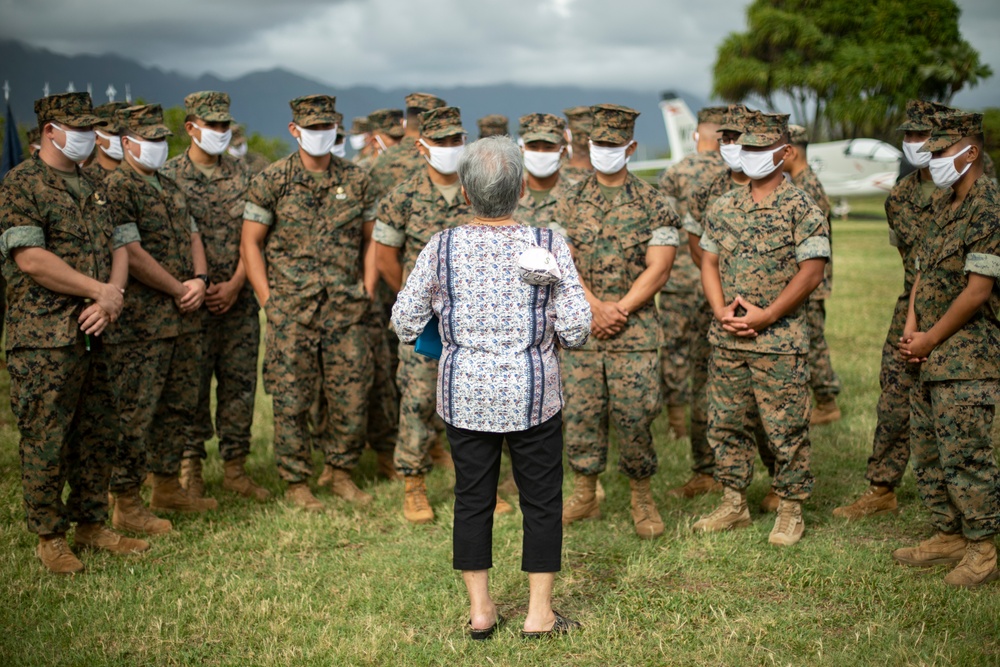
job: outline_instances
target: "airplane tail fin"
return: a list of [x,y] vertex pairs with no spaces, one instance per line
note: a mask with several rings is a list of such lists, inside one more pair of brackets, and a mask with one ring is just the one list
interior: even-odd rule
[[672,163],[678,162],[686,156],[696,151],[696,145],[694,134],[697,128],[697,119],[683,100],[675,93],[668,91],[662,93],[659,105],[662,113],[670,149],[670,159]]

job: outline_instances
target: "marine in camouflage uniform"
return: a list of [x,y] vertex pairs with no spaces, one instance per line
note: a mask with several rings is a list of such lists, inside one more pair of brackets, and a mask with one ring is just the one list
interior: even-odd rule
[[[307,487],[312,468],[310,445],[315,442],[324,455],[324,482],[328,480],[334,493],[353,503],[366,504],[372,497],[358,489],[350,477],[363,451],[367,419],[367,399],[372,383],[372,356],[362,321],[371,304],[365,278],[369,260],[363,264],[374,208],[366,171],[328,153],[317,155],[307,153],[300,140],[300,150],[278,161],[254,178],[247,193],[241,251],[247,272],[267,316],[264,383],[274,402],[274,449],[280,476],[290,485],[285,497],[301,508],[317,512],[323,508]],[[312,94],[290,101],[295,127],[317,132],[335,131],[335,97]],[[325,409],[310,434],[310,409],[322,393]]]
[[[596,477],[606,469],[610,422],[614,422],[620,448],[618,470],[629,478],[632,489],[632,516],[639,537],[649,538],[661,535],[664,527],[649,491],[649,480],[657,471],[657,459],[650,426],[661,410],[661,378],[658,352],[663,338],[653,299],[668,278],[678,242],[679,218],[667,199],[653,187],[631,174],[623,164],[614,174],[598,172],[572,187],[560,204],[556,217],[564,226],[595,320],[594,334],[585,347],[567,351],[561,356],[566,404],[564,409],[565,439],[568,461],[576,476],[574,496],[564,504],[563,524],[601,515],[596,497]],[[609,150],[634,151],[633,134],[637,111],[616,105],[593,106],[592,151]],[[609,310],[625,317],[607,326]]]
[[[800,503],[810,496],[814,480],[810,468],[808,362],[808,331],[803,303],[820,281],[830,250],[824,215],[811,199],[784,179],[772,161],[772,170],[744,187],[716,199],[705,214],[705,232],[700,241],[706,295],[715,315],[710,334],[713,350],[709,373],[709,442],[716,457],[715,478],[725,486],[722,506],[694,525],[695,530],[710,531],[747,526],[751,522],[744,492],[752,480],[755,437],[746,415],[755,407],[777,461],[773,487],[780,500],[777,520],[768,541],[785,546],[798,542],[804,529]],[[787,115],[748,112],[738,142],[746,156],[752,153],[773,160],[788,142]],[[776,319],[769,324],[766,309],[774,307]],[[752,194],[762,188],[759,202]]]
[[[889,243],[899,251],[904,271],[904,288],[896,301],[887,335],[883,345],[879,378],[881,392],[876,406],[877,422],[866,473],[870,486],[862,496],[852,504],[834,509],[834,517],[856,519],[895,511],[898,505],[894,490],[901,482],[910,456],[910,395],[919,375],[919,366],[907,362],[899,353],[898,344],[903,334],[910,296],[917,270],[916,257],[924,235],[931,226],[935,200],[946,196],[946,191],[934,186],[928,167],[913,171],[900,179],[890,193],[884,205],[889,229]],[[907,118],[898,130],[905,132],[904,140],[923,141],[929,140],[933,113],[949,110],[944,105],[911,99],[907,105]]]
[[[390,192],[380,203],[373,237],[378,245],[380,272],[391,288],[400,288],[412,270],[420,251],[436,232],[471,221],[471,210],[462,197],[456,173],[442,174],[425,161],[425,169]],[[404,513],[410,521],[421,522],[433,518],[423,487],[423,478],[432,468],[431,452],[444,430],[443,422],[435,412],[438,361],[416,354],[412,345],[399,344],[399,366],[396,378],[400,393],[399,433],[395,453],[395,468],[406,478],[407,496]],[[442,107],[424,113],[421,117],[421,139],[434,147],[460,143],[464,140],[459,108]],[[423,151],[432,150],[421,144]]]
[[[96,159],[84,168],[84,173],[95,182],[103,183],[109,174],[119,167],[121,160],[121,148],[120,137],[123,129],[120,121],[117,116],[117,111],[129,107],[127,102],[110,102],[94,108],[94,113],[101,121],[95,128],[97,135],[97,154]],[[112,143],[117,143],[116,158],[108,152],[114,150]]]
[[40,131],[38,127],[32,127],[27,130],[27,137],[26,135],[27,142],[24,148],[24,158],[30,158],[40,148]]
[[[193,140],[188,150],[167,162],[160,172],[178,185],[185,195],[189,211],[199,228],[207,262],[210,285],[201,311],[203,348],[197,410],[194,419],[195,440],[185,444],[181,481],[188,490],[199,496],[203,495],[202,461],[206,458],[205,441],[218,434],[220,455],[224,463],[224,487],[262,501],[270,494],[246,477],[244,465],[249,454],[257,375],[257,360],[260,334],[258,308],[239,255],[245,194],[252,175],[229,154],[209,154],[198,144],[202,130],[225,132],[232,120],[229,95],[221,92],[204,91],[190,94],[185,98],[186,128]],[[211,413],[211,390],[213,375],[217,381],[215,418]]]
[[395,146],[390,147],[375,160],[370,171],[374,196],[376,202],[386,195],[397,185],[416,176],[423,170],[425,163],[417,149],[417,141],[420,136],[420,124],[421,114],[427,111],[445,107],[445,101],[435,96],[425,93],[412,93],[405,98],[407,122],[404,135]]
[[[365,116],[353,118],[349,137],[352,147],[356,151],[354,155],[351,159],[353,163],[365,169],[370,168],[376,151],[372,145],[371,139],[372,125],[369,117]],[[356,149],[355,145],[355,138],[361,147]]]
[[593,121],[591,106],[575,106],[563,110],[567,120],[567,129],[568,157],[561,169],[562,178],[566,180],[567,184],[575,184],[591,176],[594,172],[589,155],[589,142]]
[[917,566],[959,561],[958,566],[944,578],[949,585],[975,587],[1000,577],[993,538],[1000,530],[1000,474],[993,453],[992,429],[997,400],[1000,396],[1000,332],[1000,299],[995,284],[1000,275],[1000,189],[982,172],[983,139],[982,114],[956,112],[935,114],[932,135],[920,150],[951,162],[953,195],[936,200],[930,226],[922,240],[916,276],[900,351],[909,361],[920,364],[920,379],[911,394],[911,450],[917,487],[937,534],[916,547],[899,549],[892,554],[900,563]]
[[247,170],[251,177],[263,171],[266,167],[270,165],[270,161],[264,156],[254,151],[249,151],[245,126],[234,122],[231,126],[232,135],[230,145],[227,149],[227,153],[234,158]]
[[[707,366],[708,341],[695,341],[695,337],[707,338],[707,327],[710,317],[701,289],[699,269],[692,258],[687,242],[679,246],[670,279],[661,291],[659,305],[660,320],[664,335],[661,357],[663,390],[671,430],[677,438],[687,437],[685,406],[691,401],[690,378],[692,365]],[[699,191],[728,170],[718,151],[717,131],[728,107],[707,107],[698,112],[698,151],[684,158],[661,175],[658,186],[675,207],[684,225],[691,217],[690,199]],[[671,491],[671,495],[689,497],[713,488],[711,477],[713,460],[704,438],[700,438],[698,451],[692,448],[692,478],[683,486]],[[700,353],[698,357],[692,356],[692,350]]]
[[[39,152],[11,170],[0,184],[0,248],[8,302],[6,352],[10,381],[10,403],[20,431],[21,477],[28,529],[40,537],[36,552],[49,571],[60,573],[80,572],[84,565],[71,553],[64,537],[72,522],[77,522],[76,546],[100,546],[117,552],[148,549],[147,543],[120,537],[104,528],[108,511],[106,491],[110,469],[109,446],[118,440],[118,394],[111,362],[111,345],[101,345],[109,333],[85,335],[81,317],[99,316],[104,326],[118,316],[123,304],[122,293],[127,277],[127,252],[123,246],[136,238],[135,225],[126,224],[116,227],[103,186],[85,177],[70,157],[61,154],[54,138],[66,129],[86,131],[97,122],[87,93],[69,93],[42,98],[34,103],[39,127],[53,128]],[[65,269],[61,281],[67,291],[56,291],[42,286],[60,264]],[[62,498],[66,483],[70,488],[66,502]]]
[[128,245],[131,282],[128,293],[129,304],[120,321],[121,351],[118,362],[122,386],[120,447],[109,488],[116,496],[115,526],[145,532],[162,532],[162,526],[141,506],[138,490],[148,470],[153,476],[152,510],[205,511],[217,508],[215,500],[194,497],[180,486],[179,475],[183,449],[196,438],[195,420],[203,345],[200,308],[207,282],[202,241],[182,190],[172,179],[139,162],[137,156],[161,143],[172,133],[164,124],[160,105],[131,106],[118,112],[125,134],[123,163],[108,177],[107,186],[119,224],[135,222],[142,242]]
[[477,120],[477,124],[479,131],[479,139],[495,136],[509,136],[509,120],[506,116],[498,114],[491,114]]
[[369,169],[387,151],[398,144],[405,134],[406,128],[404,121],[404,112],[400,109],[385,108],[374,111],[368,116],[371,129],[368,145],[372,151],[367,165]]
[[[832,256],[826,265],[823,283],[811,295],[806,305],[810,339],[809,359],[810,375],[810,384],[816,404],[812,419],[813,426],[840,420],[841,414],[835,398],[841,392],[841,383],[832,366],[829,349],[825,336],[826,310],[824,302],[832,296],[833,274]],[[795,159],[786,160],[784,168],[794,185],[811,197],[823,212],[827,220],[827,230],[832,242],[831,213],[830,202],[820,181],[808,163],[806,153],[809,140],[807,130],[800,125],[789,125],[790,143],[796,152]]]
[[[534,227],[550,227],[565,235],[565,230],[556,217],[559,202],[564,198],[570,187],[562,177],[560,167],[554,173],[543,177],[536,176],[526,167],[526,187],[514,217],[518,222]],[[519,136],[525,146],[526,151],[546,147],[551,151],[563,152],[565,144],[565,124],[562,119],[551,114],[534,113],[523,116],[519,119]]]

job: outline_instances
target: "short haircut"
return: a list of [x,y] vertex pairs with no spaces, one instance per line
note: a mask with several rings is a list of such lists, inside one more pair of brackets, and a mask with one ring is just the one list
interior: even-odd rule
[[482,218],[495,219],[508,217],[517,209],[523,182],[523,158],[520,148],[510,136],[495,136],[478,140],[466,146],[458,165],[458,175],[475,215]]

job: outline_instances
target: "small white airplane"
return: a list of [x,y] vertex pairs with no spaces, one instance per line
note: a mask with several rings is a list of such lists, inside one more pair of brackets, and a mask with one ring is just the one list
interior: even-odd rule
[[[849,140],[808,144],[809,162],[830,198],[887,195],[897,180],[903,155],[896,147],[876,139],[861,138]],[[660,104],[667,136],[671,149],[671,158],[665,159],[630,162],[629,169],[633,171],[659,171],[668,168],[696,150],[694,135],[697,127],[696,117],[680,97],[670,92],[664,92]]]

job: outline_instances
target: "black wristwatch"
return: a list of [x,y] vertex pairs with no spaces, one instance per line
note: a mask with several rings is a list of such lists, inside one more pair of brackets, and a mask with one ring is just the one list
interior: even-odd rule
[[208,274],[200,274],[195,276],[195,278],[200,279],[204,281],[207,288],[211,286],[211,282],[210,278]]

